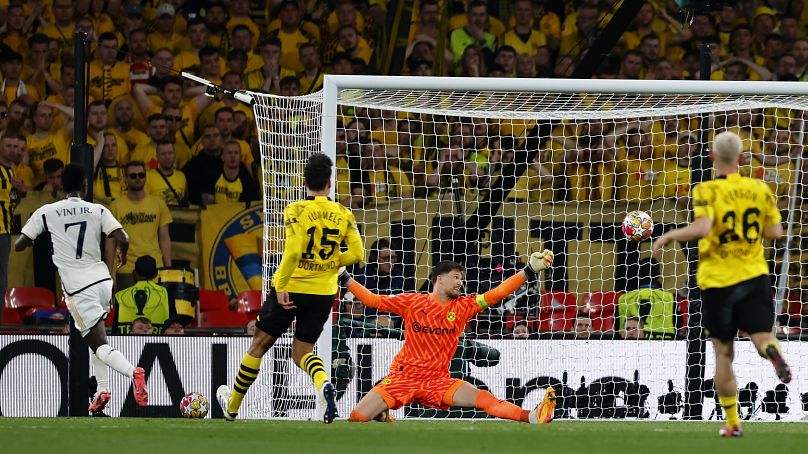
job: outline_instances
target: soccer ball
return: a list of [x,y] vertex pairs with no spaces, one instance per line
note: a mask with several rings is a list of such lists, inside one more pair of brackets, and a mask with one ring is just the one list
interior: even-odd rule
[[206,397],[202,394],[198,392],[192,392],[185,395],[181,401],[179,407],[181,415],[185,418],[200,419],[205,418],[209,410],[209,403]]
[[643,211],[631,211],[626,215],[622,223],[622,230],[628,239],[634,241],[640,241],[644,239],[650,238],[653,231],[654,224],[652,219],[648,213]]

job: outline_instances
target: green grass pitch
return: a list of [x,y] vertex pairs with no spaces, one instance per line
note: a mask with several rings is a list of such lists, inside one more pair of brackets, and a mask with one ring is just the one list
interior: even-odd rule
[[241,454],[264,453],[401,453],[414,454],[437,453],[501,453],[522,452],[545,453],[593,453],[600,454],[638,452],[707,454],[778,452],[802,452],[808,442],[808,423],[746,423],[744,437],[739,439],[722,439],[717,436],[719,424],[715,422],[664,422],[556,421],[544,427],[503,421],[398,421],[392,424],[375,423],[355,424],[339,421],[329,426],[316,422],[282,421],[246,421],[110,418],[0,418],[0,451],[10,453],[34,453],[57,452],[61,454],[105,452],[117,454],[200,453],[234,453]]

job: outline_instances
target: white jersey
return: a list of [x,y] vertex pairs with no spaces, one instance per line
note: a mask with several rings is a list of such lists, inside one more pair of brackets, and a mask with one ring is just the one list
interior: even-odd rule
[[71,197],[64,200],[42,206],[34,212],[22,229],[22,234],[34,241],[41,233],[48,232],[52,235],[53,262],[57,266],[64,290],[69,296],[97,283],[112,279],[107,266],[102,260],[100,244],[102,232],[108,235],[122,226],[105,206],[88,202],[76,197]]

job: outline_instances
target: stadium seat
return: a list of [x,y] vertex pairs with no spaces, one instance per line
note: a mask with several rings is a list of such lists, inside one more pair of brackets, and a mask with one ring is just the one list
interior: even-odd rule
[[11,308],[16,310],[21,318],[24,319],[32,314],[35,309],[51,310],[55,310],[55,295],[48,289],[32,287],[18,287],[7,289],[5,296],[5,307]]
[[254,318],[260,311],[262,303],[262,292],[257,290],[249,290],[240,293],[238,297],[237,306],[237,311],[246,315],[251,318]]
[[584,294],[582,298],[582,304],[584,312],[588,313],[592,319],[592,331],[610,331],[614,329],[616,307],[618,300],[622,293],[611,291],[598,291]]
[[200,313],[210,311],[228,311],[229,307],[229,300],[227,296],[223,291],[217,290],[209,290],[199,289],[199,309]]
[[539,331],[572,331],[574,320],[578,312],[577,298],[574,294],[565,292],[555,291],[551,291],[542,293],[539,304],[540,309],[539,318]]
[[206,311],[201,313],[198,323],[198,328],[244,328],[248,321],[248,317],[242,313],[234,311],[222,310],[224,311]]
[[2,307],[2,317],[0,320],[0,324],[5,325],[23,325],[22,320],[19,313],[14,309],[7,307]]
[[678,300],[677,303],[682,317],[682,321],[683,331],[687,332],[686,331],[688,324],[689,308],[689,304],[688,300],[683,298]]

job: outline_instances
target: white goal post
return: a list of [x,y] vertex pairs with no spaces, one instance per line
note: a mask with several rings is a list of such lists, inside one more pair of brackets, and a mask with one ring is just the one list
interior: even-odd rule
[[[621,219],[629,210],[648,210],[656,223],[654,237],[688,220],[688,195],[692,177],[709,168],[708,147],[715,132],[737,130],[745,143],[743,173],[765,180],[777,194],[787,232],[785,240],[766,246],[773,267],[777,328],[787,355],[795,359],[795,380],[785,393],[767,364],[757,358],[748,342],[740,343],[736,363],[745,415],[763,419],[799,419],[803,414],[800,393],[808,393],[808,370],[796,359],[808,352],[808,337],[799,317],[804,288],[808,291],[808,241],[803,195],[805,122],[808,119],[808,83],[326,76],[322,92],[291,98],[253,93],[263,167],[265,252],[263,277],[266,286],[278,263],[284,234],[279,217],[285,205],[302,197],[302,168],[309,153],[321,151],[338,164],[332,177],[333,196],[353,206],[369,254],[366,268],[356,268],[353,273],[370,279],[380,290],[396,292],[425,289],[429,270],[437,259],[454,258],[466,266],[469,293],[488,290],[515,269],[533,249],[552,248],[557,256],[554,271],[472,322],[452,366],[452,374],[489,388],[496,395],[530,408],[549,384],[564,389],[557,416],[569,418],[622,417],[665,419],[719,417],[710,378],[714,358],[693,335],[700,313],[692,271],[692,247],[668,248],[660,260],[661,275],[653,277],[637,265],[646,264],[650,242],[630,243],[618,232]],[[318,352],[335,350],[333,357],[321,355],[332,371],[340,370],[340,414],[345,416],[363,393],[381,379],[400,345],[400,320],[362,308],[345,298],[317,344]],[[275,404],[269,374],[282,373],[298,386],[297,395],[310,393],[307,377],[293,367],[264,371],[245,401],[265,403],[268,408],[247,416],[308,418],[307,414]],[[398,417],[484,417],[469,410],[429,411],[414,405],[398,411]],[[647,278],[661,288],[649,297],[642,293]],[[380,265],[392,256],[390,279]],[[642,334],[655,340],[622,340]],[[382,281],[397,285],[382,289]]]

